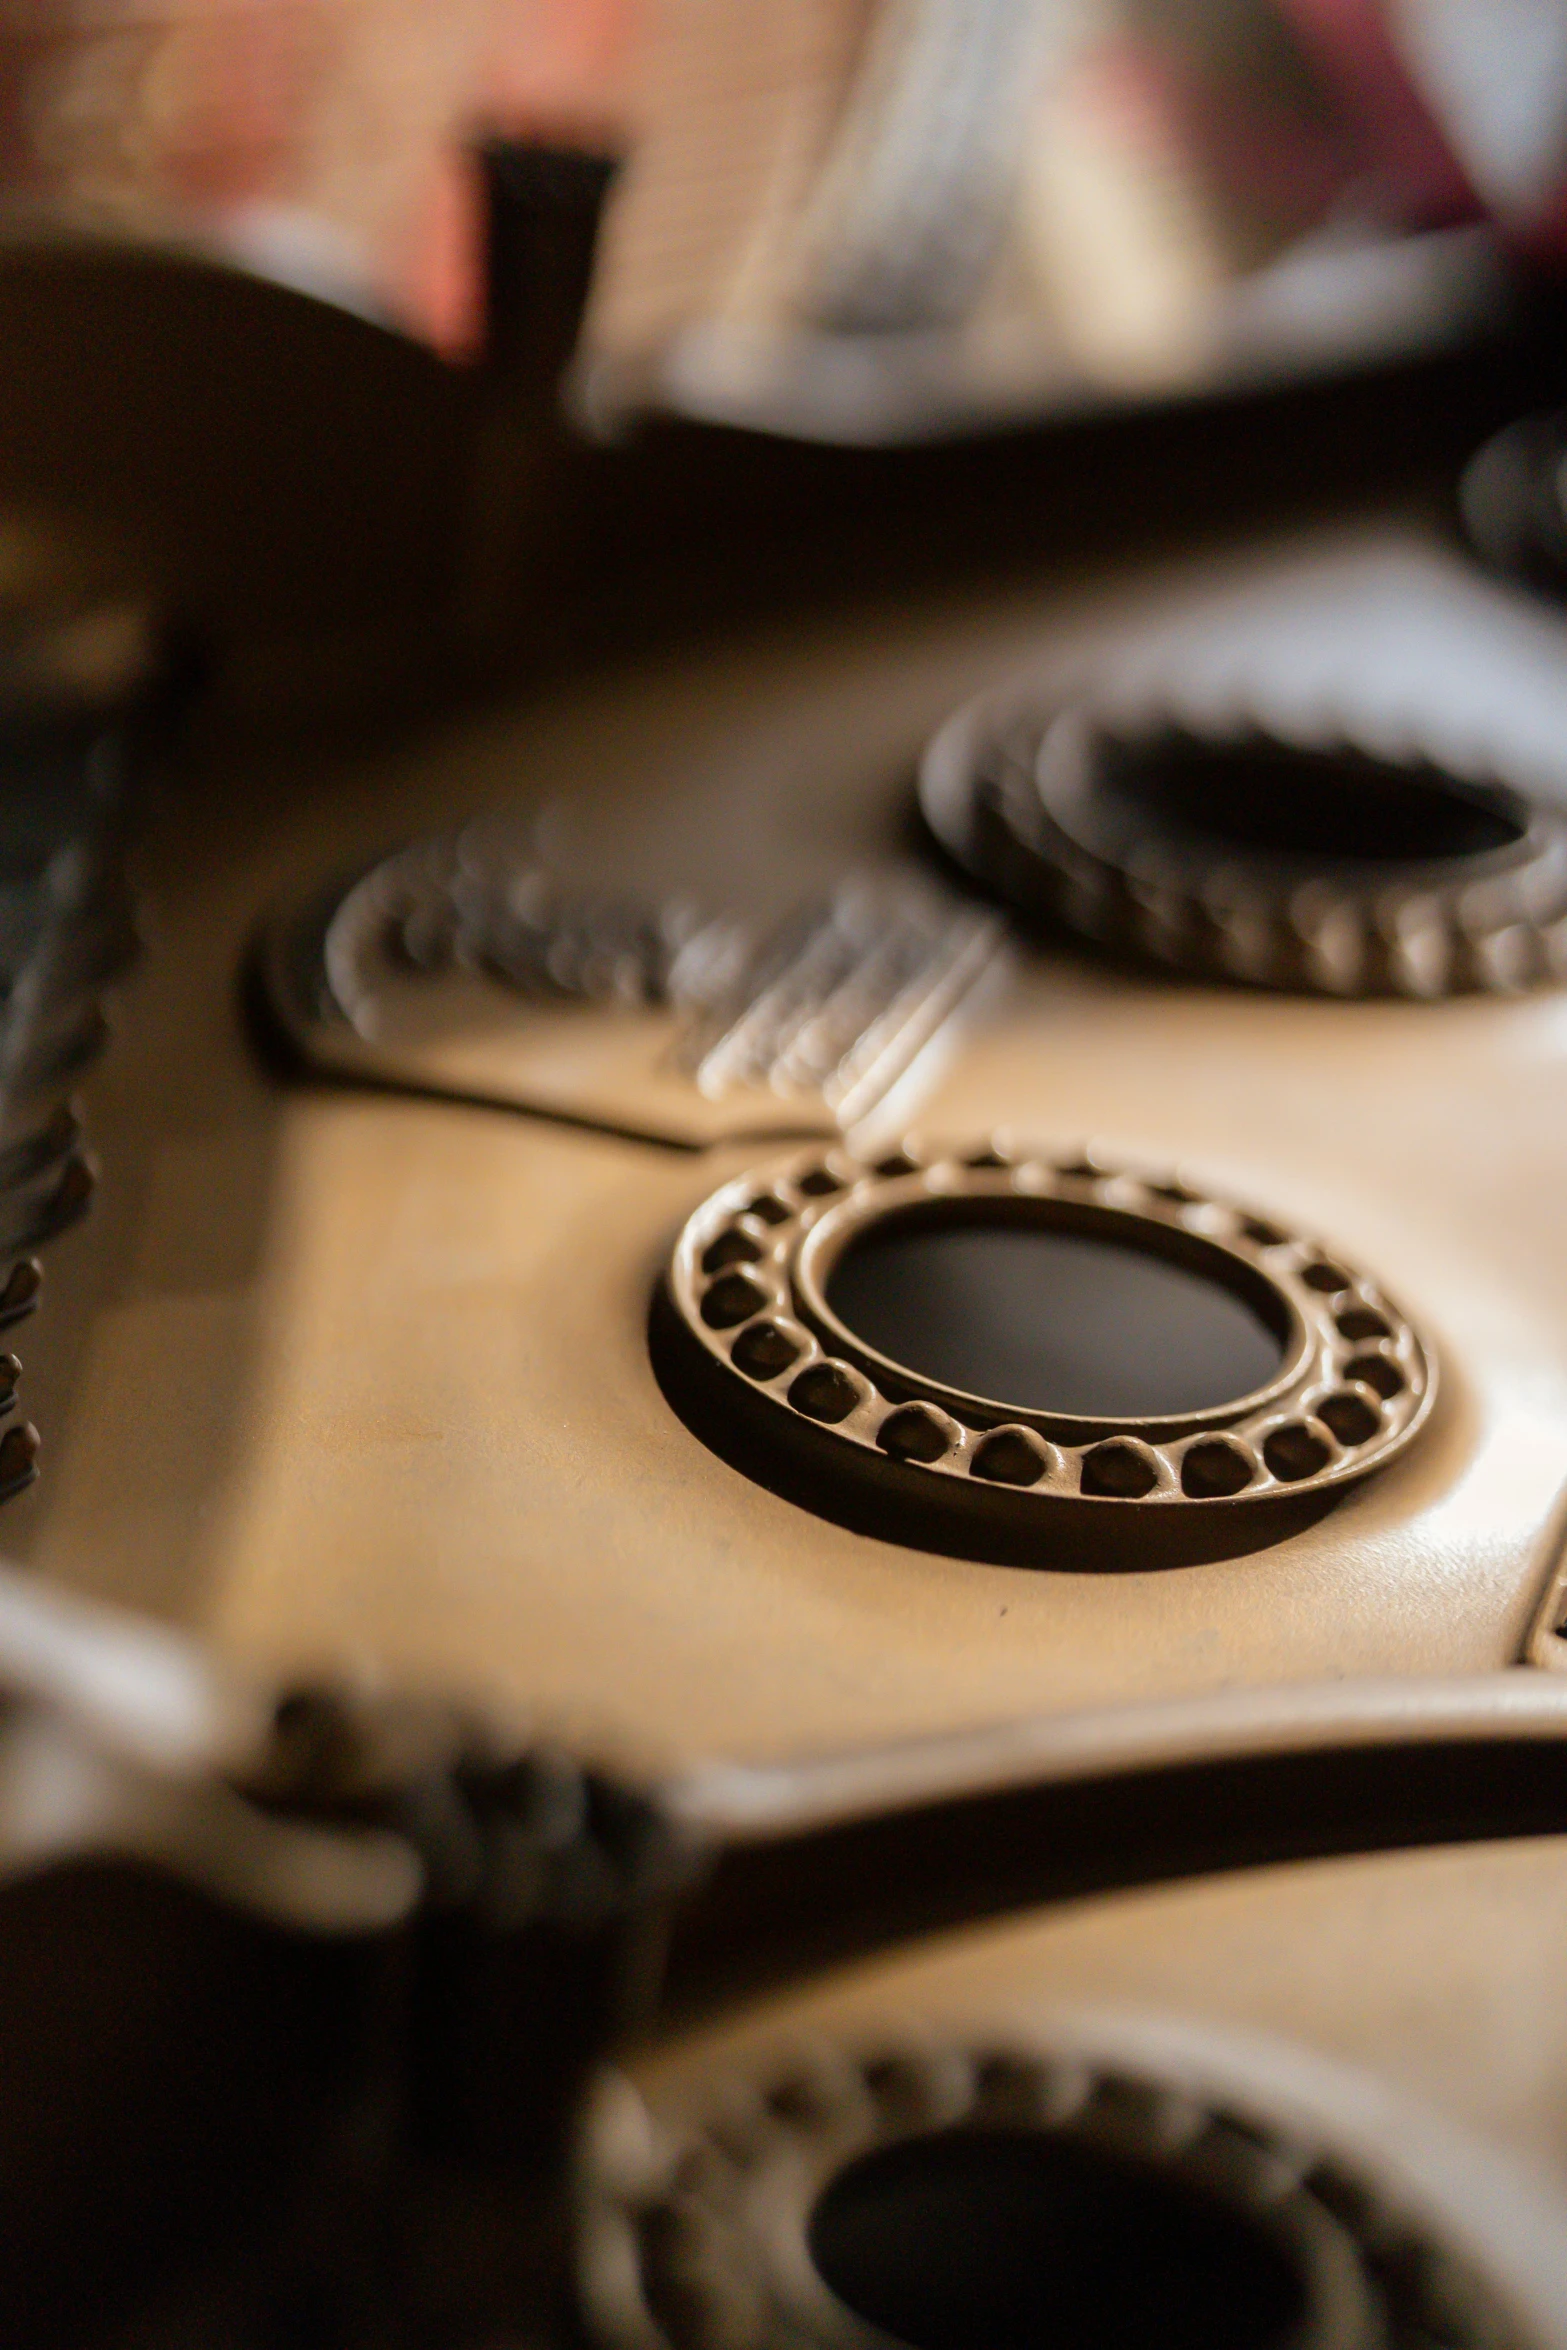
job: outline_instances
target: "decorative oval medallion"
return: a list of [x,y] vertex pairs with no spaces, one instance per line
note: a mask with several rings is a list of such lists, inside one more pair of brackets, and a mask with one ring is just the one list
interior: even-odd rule
[[764,1483],[863,1530],[955,1553],[1022,1563],[1156,1565],[1258,1547],[1325,1507],[1346,1485],[1385,1465],[1414,1438],[1434,1399],[1435,1361],[1407,1317],[1379,1286],[1311,1238],[1169,1174],[1121,1167],[1097,1152],[1034,1153],[991,1142],[961,1153],[922,1153],[910,1144],[870,1165],[838,1150],[794,1154],[729,1181],[690,1217],[673,1251],[654,1337],[667,1392],[698,1433]]

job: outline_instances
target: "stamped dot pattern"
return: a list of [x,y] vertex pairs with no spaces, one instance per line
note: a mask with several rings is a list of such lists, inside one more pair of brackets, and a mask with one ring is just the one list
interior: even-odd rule
[[[722,1368],[784,1414],[904,1475],[929,1478],[1028,1510],[1067,1496],[1111,1509],[1225,1507],[1345,1483],[1382,1465],[1409,1442],[1429,1412],[1435,1388],[1435,1360],[1400,1307],[1337,1252],[1272,1218],[1210,1194],[1184,1172],[1133,1168],[1095,1148],[1025,1150],[994,1137],[959,1151],[925,1149],[910,1140],[866,1163],[840,1148],[802,1152],[729,1182],[695,1211],[675,1245],[669,1289],[685,1325]],[[857,1231],[880,1213],[974,1197],[1043,1202],[1087,1203],[1150,1224],[1211,1240],[1263,1276],[1304,1338],[1296,1341],[1284,1374],[1257,1394],[1193,1419],[1083,1426],[952,1394],[909,1370],[892,1372],[814,1315],[798,1279],[801,1248],[825,1216],[852,1217]]]

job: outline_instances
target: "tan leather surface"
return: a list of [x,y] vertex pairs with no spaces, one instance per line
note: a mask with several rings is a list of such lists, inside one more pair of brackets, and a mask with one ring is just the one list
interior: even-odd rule
[[919,1554],[844,1531],[757,1488],[703,1449],[663,1401],[644,1344],[648,1297],[678,1223],[747,1154],[682,1154],[493,1111],[290,1085],[257,1065],[236,1007],[235,968],[265,907],[407,834],[505,796],[549,803],[563,852],[613,880],[739,874],[763,904],[899,842],[914,754],[955,701],[1023,660],[1053,617],[1087,624],[1043,589],[852,614],[562,688],[555,696],[378,757],[300,770],[216,750],[165,794],[142,848],[154,928],[90,1109],[110,1179],[97,1221],[54,1259],[52,1308],[30,1349],[28,1403],[50,1442],[46,1483],[7,1517],[9,1545],[64,1582],[193,1624],[244,1655],[486,1694],[558,1728],[669,1760],[797,1755],[1062,1708],[1349,1674],[1468,1673],[1512,1662],[1550,1565],[1551,1507],[1567,1470],[1567,1285],[1558,1172],[1567,1154],[1567,997],[1357,1006],[1129,979],[1072,954],[1032,954],[1016,993],[948,1071],[918,1120],[930,1134],[976,1135],[996,1125],[1068,1143],[1093,1135],[1276,1211],[1372,1269],[1436,1339],[1444,1381],[1436,1419],[1411,1456],[1308,1530],[1255,1556],[1152,1574],[1029,1572]]

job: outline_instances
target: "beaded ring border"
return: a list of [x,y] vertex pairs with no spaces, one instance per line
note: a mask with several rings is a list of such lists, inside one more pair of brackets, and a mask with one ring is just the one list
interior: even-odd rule
[[[1407,1446],[1427,1418],[1436,1390],[1436,1360],[1409,1320],[1382,1288],[1309,1238],[1173,1175],[1123,1168],[1097,1150],[1053,1154],[1017,1149],[998,1139],[963,1152],[924,1153],[910,1144],[867,1165],[840,1149],[792,1154],[727,1181],[689,1217],[672,1252],[667,1291],[682,1324],[713,1364],[763,1409],[776,1436],[805,1431],[835,1447],[842,1467],[912,1481],[927,1498],[1038,1524],[1062,1501],[1091,1505],[1095,1513],[1227,1511],[1338,1488],[1381,1467]],[[1090,1419],[1021,1408],[950,1388],[879,1355],[839,1322],[825,1301],[825,1279],[841,1250],[871,1223],[896,1213],[976,1200],[1038,1208],[1043,1223],[1092,1229],[1189,1262],[1217,1251],[1220,1272],[1239,1293],[1271,1298],[1285,1334],[1281,1368],[1265,1386],[1213,1409],[1157,1419]]]
[[[1424,999],[1471,992],[1514,993],[1567,980],[1567,820],[1502,770],[1439,735],[1389,748],[1370,715],[1344,708],[1306,728],[1259,687],[1237,688],[1224,713],[1196,714],[1177,701],[1127,714],[1087,693],[1049,709],[978,702],[960,711],[932,738],[922,763],[919,798],[927,823],[950,855],[1021,910],[1060,922],[1084,938],[1199,977],[1346,998],[1380,995]],[[1512,824],[1516,838],[1486,852],[1395,861],[1368,870],[1329,856],[1296,857],[1251,849],[1146,817],[1125,840],[1094,802],[1090,773],[1097,737],[1132,751],[1160,736],[1162,725],[1224,755],[1259,743],[1287,753],[1357,755],[1437,784]]]
[[666,2115],[650,2111],[627,2081],[605,2079],[590,2114],[579,2175],[578,2279],[591,2334],[620,2350],[757,2350],[783,2340],[827,2350],[866,2350],[888,2339],[843,2303],[818,2271],[809,2246],[809,2219],[816,2197],[861,2157],[937,2133],[1002,2132],[1073,2142],[1143,2164],[1253,2220],[1294,2253],[1309,2299],[1297,2350],[1441,2339],[1462,2350],[1496,2350],[1515,2339],[1477,2270],[1314,2132],[1271,2124],[1262,2113],[1097,2049],[1044,2045],[1004,2033],[951,2040],[896,2036],[848,2046],[811,2040],[709,2078],[699,2103]]

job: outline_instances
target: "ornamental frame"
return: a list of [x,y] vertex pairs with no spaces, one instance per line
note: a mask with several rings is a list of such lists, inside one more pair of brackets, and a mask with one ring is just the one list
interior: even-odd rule
[[[1066,1501],[1118,1521],[1169,1513],[1243,1512],[1265,1503],[1331,1495],[1396,1458],[1424,1426],[1436,1397],[1436,1356],[1386,1290],[1316,1240],[1175,1174],[1128,1167],[1097,1149],[1050,1153],[992,1138],[977,1147],[928,1151],[911,1142],[868,1163],[840,1148],[793,1153],[726,1181],[686,1221],[667,1269],[668,1294],[681,1327],[720,1378],[719,1396],[782,1442],[808,1428],[850,1476],[888,1480],[954,1507],[1040,1526]],[[956,1202],[1012,1222],[1099,1234],[1199,1269],[1248,1300],[1281,1339],[1281,1365],[1265,1385],[1210,1409],[1160,1417],[1074,1417],[967,1393],[882,1356],[837,1318],[826,1296],[833,1266],[856,1238],[884,1219],[936,1221]]]

